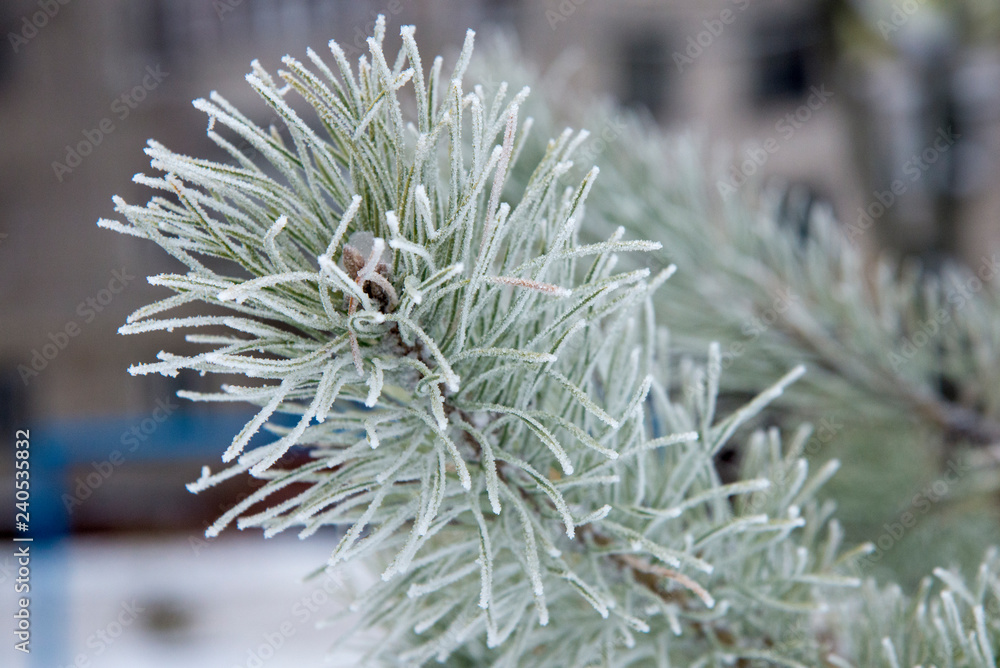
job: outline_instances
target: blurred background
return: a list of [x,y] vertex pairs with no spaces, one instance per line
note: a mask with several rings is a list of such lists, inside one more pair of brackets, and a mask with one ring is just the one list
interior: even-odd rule
[[[4,666],[310,666],[333,642],[314,623],[337,608],[336,593],[359,582],[298,584],[300,579],[324,561],[336,537],[264,541],[257,535],[202,539],[204,526],[253,488],[239,479],[195,497],[184,489],[203,463],[213,463],[249,414],[184,404],[175,391],[215,387],[216,379],[130,377],[126,367],[178,346],[173,334],[120,337],[115,332],[132,310],[161,296],[143,277],[176,268],[154,245],[98,229],[97,219],[114,216],[111,195],[142,204],[150,196],[130,180],[149,165],[141,150],[150,136],[182,153],[220,158],[190,100],[217,90],[261,125],[273,121],[243,79],[253,57],[273,71],[287,52],[299,57],[335,38],[355,60],[381,12],[394,39],[400,25],[414,23],[423,54],[454,54],[470,26],[483,35],[503,29],[540,69],[563,65],[583,99],[607,97],[648,114],[669,130],[701,132],[712,146],[728,147],[722,191],[753,178],[784,185],[790,206],[804,216],[817,203],[830,203],[842,223],[867,247],[920,258],[931,267],[944,260],[970,260],[1000,250],[1000,4],[993,0],[795,0],[285,0],[6,0],[0,11],[0,260],[0,435],[3,508],[14,508],[14,432],[31,430],[31,522],[27,535],[17,532],[12,511],[0,515],[4,536],[32,535],[32,654],[1,649]],[[0,552],[4,607],[18,572],[13,547]],[[352,665],[350,647],[337,645],[332,665]]]

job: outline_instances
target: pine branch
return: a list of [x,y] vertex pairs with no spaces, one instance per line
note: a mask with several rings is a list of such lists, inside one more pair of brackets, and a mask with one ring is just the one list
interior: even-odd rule
[[[464,89],[473,43],[471,31],[449,76],[440,58],[425,72],[411,26],[401,29],[403,46],[394,59],[384,54],[385,21],[381,17],[356,68],[332,42],[333,67],[309,49],[311,68],[288,56],[276,77],[255,63],[246,80],[283,122],[283,131],[265,132],[216,93],[194,105],[209,116],[208,136],[234,159],[228,164],[182,156],[151,140],[147,152],[158,175],[134,179],[163,193],[141,207],[114,200],[125,221],[99,221],[106,228],[154,241],[188,269],[149,279],[173,294],[132,314],[122,334],[190,327],[189,341],[207,348],[188,357],[161,351],[157,362],[132,366],[133,374],[236,373],[253,380],[209,393],[183,393],[195,401],[245,401],[261,408],[221,454],[228,467],[214,473],[206,466],[191,492],[246,473],[265,482],[207,530],[212,537],[233,523],[272,535],[295,528],[302,538],[334,526],[341,537],[325,570],[359,559],[381,571],[382,580],[351,604],[354,623],[386,630],[364,665],[421,665],[435,660],[460,665],[535,666],[618,665],[738,665],[759,660],[792,667],[844,661],[846,636],[861,657],[872,656],[866,630],[848,630],[840,615],[861,583],[852,570],[871,545],[841,552],[843,532],[817,494],[838,467],[832,462],[812,472],[803,451],[811,430],[803,427],[784,443],[777,429],[748,433],[748,425],[805,373],[797,363],[755,377],[780,379],[727,416],[718,416],[718,394],[727,382],[720,346],[709,344],[706,364],[671,356],[657,309],[673,303],[664,293],[702,301],[699,292],[680,293],[667,282],[676,269],[616,268],[620,256],[659,251],[658,241],[626,240],[620,227],[601,240],[581,226],[598,211],[599,226],[631,210],[601,187],[596,167],[574,181],[573,159],[587,135],[567,130],[536,146],[520,118],[529,91]],[[974,631],[951,609],[968,588],[954,575],[936,574],[947,586],[931,622],[954,625],[940,638],[987,662],[993,629],[982,608],[995,588],[989,561],[970,601]],[[745,442],[740,480],[724,483],[713,458],[734,438]],[[228,315],[163,317],[172,309],[197,301],[223,309]],[[300,96],[316,117],[302,118],[287,99]],[[632,176],[625,166],[611,180],[615,188]],[[644,205],[670,211],[672,204],[650,197]],[[920,639],[934,632],[924,624],[907,637]],[[255,154],[237,148],[228,135],[240,136]],[[872,611],[893,598],[876,592]],[[271,431],[277,438],[261,446],[259,431]],[[290,427],[275,423],[278,414],[294,416]],[[887,658],[897,646],[892,638],[881,645]]]

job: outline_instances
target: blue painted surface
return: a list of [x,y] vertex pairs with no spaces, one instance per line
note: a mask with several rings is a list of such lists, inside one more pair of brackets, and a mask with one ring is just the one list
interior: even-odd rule
[[[32,472],[31,533],[38,540],[53,539],[66,534],[69,528],[69,515],[61,497],[66,493],[71,494],[69,472],[72,467],[107,462],[111,456],[120,457],[126,462],[186,459],[203,459],[206,463],[218,461],[219,456],[253,414],[242,412],[234,413],[176,413],[157,423],[148,417],[59,421],[41,424],[31,428]],[[270,433],[256,435],[252,445],[260,445],[272,439]]]
[[32,631],[31,652],[29,656],[29,666],[41,668],[72,666],[67,640],[69,636],[69,607],[67,597],[69,577],[68,541],[56,539],[31,543],[31,593]]
[[[253,416],[254,412],[189,412],[178,409],[175,413],[161,414],[158,420],[149,416],[55,421],[33,425],[30,429],[31,453],[31,476],[30,535],[32,539],[32,599],[33,639],[29,662],[32,667],[49,668],[72,665],[66,641],[69,637],[66,592],[70,564],[66,538],[70,527],[69,514],[62,498],[64,493],[72,495],[70,472],[71,468],[105,462],[117,451],[125,462],[188,459],[216,462],[234,437]],[[271,433],[256,434],[250,445],[259,446],[275,439]]]

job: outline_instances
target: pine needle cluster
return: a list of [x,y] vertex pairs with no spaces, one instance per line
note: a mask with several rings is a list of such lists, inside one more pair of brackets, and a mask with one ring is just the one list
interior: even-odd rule
[[[173,294],[130,315],[122,334],[193,328],[186,341],[206,348],[192,356],[161,352],[157,361],[131,367],[134,374],[194,372],[245,376],[248,384],[182,395],[198,401],[248,402],[260,408],[221,455],[228,466],[188,485],[194,493],[234,476],[251,475],[264,484],[208,528],[211,537],[230,525],[306,535],[337,526],[342,536],[325,569],[360,560],[379,569],[382,581],[353,602],[352,622],[387,634],[365,665],[573,666],[908,665],[939,656],[935,665],[992,665],[997,645],[998,560],[990,556],[973,586],[946,570],[913,601],[857,578],[857,560],[873,546],[842,550],[842,529],[817,493],[839,466],[835,460],[813,470],[803,453],[812,432],[804,426],[784,441],[777,430],[743,430],[805,370],[789,364],[772,386],[727,415],[717,415],[724,351],[713,343],[703,363],[670,355],[668,333],[657,314],[673,265],[654,273],[642,259],[661,248],[660,241],[628,240],[622,226],[594,238],[610,215],[584,229],[597,168],[576,179],[573,160],[588,134],[567,129],[538,143],[521,111],[529,92],[465,85],[474,40],[471,31],[450,73],[440,57],[425,68],[411,26],[401,29],[402,47],[392,60],[384,53],[385,22],[379,19],[367,53],[353,67],[335,41],[330,44],[332,63],[308,49],[309,66],[289,56],[275,77],[256,63],[246,80],[283,122],[282,130],[261,128],[217,94],[193,104],[208,116],[208,137],[232,158],[225,163],[182,156],[151,140],[147,152],[157,176],[137,175],[135,181],[161,192],[142,207],[114,199],[125,221],[101,220],[101,226],[155,242],[187,269],[148,279]],[[738,480],[723,480],[714,458],[736,437],[744,453]],[[198,302],[224,314],[177,317],[161,314]],[[262,428],[276,434],[266,445],[250,445]],[[858,620],[891,619],[877,631]],[[274,422],[279,413],[293,417],[286,427]]]

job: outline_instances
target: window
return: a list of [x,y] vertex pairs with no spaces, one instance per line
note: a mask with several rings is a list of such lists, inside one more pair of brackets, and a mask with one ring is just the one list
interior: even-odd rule
[[762,105],[774,102],[785,102],[798,99],[807,94],[810,86],[816,83],[817,71],[825,42],[826,24],[819,16],[775,16],[764,19],[753,31],[750,46],[756,62],[756,73],[753,93],[757,103]]
[[667,67],[668,59],[665,41],[661,35],[652,33],[633,35],[624,43],[622,63],[623,68],[621,102],[626,106],[646,108],[654,117],[659,117],[665,106],[667,82]]

